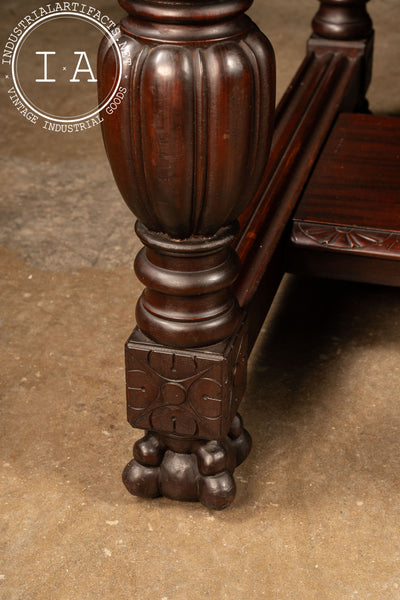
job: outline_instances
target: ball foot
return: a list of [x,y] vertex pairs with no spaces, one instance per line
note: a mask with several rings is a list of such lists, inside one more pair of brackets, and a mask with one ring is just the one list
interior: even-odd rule
[[235,497],[236,487],[233,475],[234,470],[248,455],[251,449],[251,437],[245,429],[240,416],[236,414],[227,437],[223,441],[192,440],[188,441],[169,438],[154,432],[149,432],[134,444],[134,457],[125,468],[123,474],[123,482],[130,493],[137,496],[151,498],[162,496],[175,500],[186,501],[199,501],[209,509],[222,510],[231,504]]

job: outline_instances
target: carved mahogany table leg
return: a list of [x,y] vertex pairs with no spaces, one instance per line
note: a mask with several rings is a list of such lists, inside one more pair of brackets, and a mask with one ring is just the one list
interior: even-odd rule
[[[319,154],[340,111],[362,110],[371,73],[373,34],[365,0],[321,0],[305,58],[278,107],[268,166],[274,108],[274,58],[268,41],[244,13],[252,0],[119,0],[129,15],[122,21],[119,42],[124,51],[123,80],[128,92],[118,111],[104,116],[103,133],[109,160],[122,195],[138,219],[137,232],[144,245],[135,262],[137,276],[147,286],[137,305],[137,326],[126,345],[128,421],[148,433],[134,446],[134,458],[124,470],[124,481],[131,493],[151,497],[161,494],[181,500],[199,499],[207,506],[221,509],[234,499],[233,470],[248,454],[251,441],[236,412],[245,388],[247,359],[286,267],[285,232]],[[99,93],[102,100],[112,85],[116,67],[115,53],[104,42],[99,51]],[[240,234],[234,229],[240,215]]]
[[[199,500],[208,507],[219,509],[229,505],[236,494],[232,471],[249,453],[251,442],[236,411],[245,388],[247,355],[247,319],[232,290],[241,265],[231,243],[237,232],[237,218],[253,197],[265,169],[271,140],[275,93],[274,57],[270,44],[244,12],[252,4],[252,0],[178,0],[172,3],[161,0],[118,0],[129,15],[122,20],[119,42],[129,60],[123,60],[123,80],[128,93],[118,110],[111,115],[104,114],[103,135],[112,170],[125,201],[138,218],[137,232],[144,245],[135,262],[136,274],[146,287],[136,307],[137,327],[126,344],[126,362],[128,422],[148,432],[134,447],[134,460],[128,464],[122,477],[130,493],[152,497],[162,494],[178,500]],[[99,94],[104,97],[116,68],[115,52],[104,42],[99,51]]]

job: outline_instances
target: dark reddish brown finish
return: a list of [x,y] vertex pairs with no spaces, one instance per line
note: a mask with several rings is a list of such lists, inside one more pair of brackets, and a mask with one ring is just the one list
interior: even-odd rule
[[[123,21],[120,42],[131,52],[132,64],[123,63],[129,86],[129,101],[104,122],[103,132],[110,163],[124,199],[139,219],[137,230],[145,246],[136,259],[136,273],[146,287],[137,307],[137,326],[126,346],[128,421],[148,431],[134,446],[134,458],[124,470],[124,483],[132,494],[148,497],[161,495],[180,500],[199,500],[209,508],[224,508],[234,499],[235,485],[231,473],[250,451],[250,438],[235,413],[244,391],[247,359],[280,281],[287,267],[287,237],[293,213],[339,113],[365,108],[365,94],[371,75],[373,36],[365,0],[323,0],[314,22],[306,57],[277,110],[270,160],[267,164],[272,128],[274,88],[273,54],[267,41],[243,12],[252,4],[249,0],[161,1],[119,0],[129,14]],[[100,91],[108,89],[115,66],[114,54],[102,45],[99,55]],[[232,242],[236,217],[241,227]]]
[[385,231],[400,232],[400,118],[382,117],[369,115],[341,114],[338,119],[318,161],[294,217],[295,221],[308,222]]
[[335,40],[353,40],[370,37],[372,31],[372,22],[367,12],[366,7],[367,0],[320,0],[321,6],[313,20],[312,24],[314,33],[322,37]]
[[[165,233],[174,238],[185,239],[195,235],[213,236],[220,227],[230,225],[245,208],[257,189],[268,159],[275,99],[275,75],[273,51],[266,38],[243,12],[251,3],[247,1],[222,0],[211,2],[144,2],[132,0],[120,2],[131,14],[121,22],[122,34],[118,41],[131,63],[124,61],[122,81],[128,81],[132,91],[130,102],[124,102],[112,116],[104,115],[104,140],[113,172],[123,197],[138,219],[150,230]],[[116,69],[115,51],[104,44],[99,53],[100,81],[106,82]],[[100,83],[100,98],[108,87]]]
[[[236,244],[236,250],[243,265],[235,289],[240,305],[248,308],[258,293],[263,278],[267,277],[270,263],[273,274],[273,288],[278,285],[277,268],[273,266],[275,254],[320,151],[339,112],[343,110],[354,110],[364,98],[366,83],[370,67],[372,41],[328,43],[324,40],[310,39],[308,54],[278,107],[269,163],[261,186],[247,210],[240,216],[241,232]],[[285,266],[282,262],[280,278],[285,273]],[[250,310],[250,314],[260,315],[259,311]],[[251,335],[251,346],[254,339]]]
[[209,440],[224,439],[227,435],[246,387],[247,347],[247,327],[245,321],[237,329],[234,335],[226,341],[205,349],[191,350],[180,350],[163,346],[155,346],[137,327],[126,344],[127,394],[128,420],[133,427],[152,430],[167,435]]
[[[242,262],[242,268],[234,288],[240,305],[247,308],[249,315],[249,349],[251,350],[282,278],[287,269],[285,232],[289,229],[293,213],[320,152],[339,113],[343,111],[353,111],[365,106],[365,94],[371,77],[373,42],[372,32],[366,39],[356,40],[350,38],[344,20],[340,28],[340,40],[314,36],[309,39],[307,55],[277,108],[274,131],[269,162],[262,182],[247,210],[240,216],[241,232],[236,242],[236,250]],[[365,21],[365,2],[354,2],[360,10],[360,29]]]
[[[138,304],[136,313],[138,326],[152,340],[173,347],[196,347],[214,344],[232,335],[242,316],[231,287],[240,267],[231,247],[231,231],[236,219],[254,195],[266,165],[271,138],[275,96],[274,55],[269,43],[243,11],[249,6],[249,1],[227,0],[201,3],[184,1],[167,4],[159,0],[144,2],[130,0],[121,3],[130,13],[121,23],[122,33],[118,41],[124,52],[123,80],[133,89],[130,97],[111,115],[104,114],[103,135],[109,159],[122,195],[141,223],[138,230],[146,248],[136,260],[136,272],[147,287]],[[99,93],[102,98],[116,69],[115,51],[104,43],[99,52]]]
[[[146,287],[136,307],[137,328],[127,345],[128,418],[132,425],[153,431],[151,440],[160,435],[168,451],[160,468],[160,492],[170,497],[187,499],[186,487],[193,472],[185,456],[209,447],[209,442],[226,440],[244,390],[247,359],[247,336],[244,315],[231,288],[240,270],[240,263],[231,243],[237,232],[237,218],[251,200],[261,180],[267,161],[272,134],[275,97],[275,68],[273,51],[267,39],[244,13],[251,3],[247,0],[219,0],[199,2],[183,0],[171,3],[162,1],[121,0],[120,4],[130,13],[122,22],[118,43],[123,50],[122,80],[129,91],[125,100],[112,115],[104,114],[103,137],[113,173],[125,201],[138,218],[137,232],[145,246],[135,261],[136,274]],[[232,458],[236,451],[226,450],[231,459],[225,476],[214,469],[212,473],[221,484],[205,479],[200,489],[188,495],[216,507],[233,500],[232,472],[238,461]],[[99,95],[102,100],[117,69],[115,52],[105,41],[99,49]],[[150,467],[147,463],[140,468],[135,464],[128,467],[130,491],[142,489],[142,480],[154,481],[154,473],[147,479],[142,473]],[[184,471],[182,487],[176,480],[174,493],[170,486],[173,469]],[[145,494],[153,495],[154,487],[150,482]],[[177,442],[190,439],[190,444],[183,447]]]
[[[339,118],[319,159],[294,217],[292,236],[291,268],[297,270],[362,281],[400,285],[400,119],[367,115],[342,114]],[[324,265],[325,257],[329,262],[329,267]],[[335,258],[339,259],[335,265]]]
[[400,286],[400,272],[399,261],[394,261],[383,259],[371,258],[365,255],[361,260],[359,255],[354,255],[341,253],[325,252],[319,252],[301,247],[297,247],[296,252],[291,254],[287,261],[287,267],[289,272],[300,274],[306,274],[309,276],[321,277],[367,283],[382,285]]
[[206,346],[227,338],[233,334],[241,319],[241,313],[236,297],[231,289],[240,269],[238,257],[231,246],[234,228],[222,228],[212,237],[206,239],[193,237],[185,240],[175,241],[162,234],[151,232],[138,221],[136,230],[145,247],[138,255],[135,262],[135,270],[139,279],[147,286],[137,304],[136,311],[136,318],[139,328],[150,338],[159,343],[174,347],[187,348]]
[[[400,231],[380,230],[373,228],[367,229],[355,226],[326,224],[322,222],[304,222],[295,220],[292,229],[292,240],[295,245],[305,247],[318,249],[322,247],[332,251],[342,252],[385,259],[400,260]],[[326,215],[329,219],[329,204],[328,203]]]
[[244,428],[240,415],[233,417],[228,436],[220,441],[215,440],[203,443],[197,440],[189,440],[179,444],[171,438],[150,432],[134,444],[134,458],[126,467],[123,473],[123,480],[128,490],[134,495],[151,498],[162,495],[175,500],[199,501],[208,508],[220,510],[232,503],[237,489],[232,475],[234,470],[249,454],[251,447],[251,438]]

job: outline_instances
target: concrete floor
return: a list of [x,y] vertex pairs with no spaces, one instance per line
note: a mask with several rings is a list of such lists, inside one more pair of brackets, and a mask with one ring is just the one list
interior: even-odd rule
[[[0,78],[2,107],[1,216],[2,381],[0,599],[5,600],[129,600],[248,599],[287,600],[400,600],[400,289],[286,277],[250,361],[249,387],[241,411],[255,444],[251,456],[235,473],[239,491],[234,505],[218,514],[196,504],[176,503],[163,499],[145,501],[131,497],[120,483],[120,472],[131,456],[131,445],[140,435],[125,422],[123,343],[133,327],[133,305],[140,292],[130,265],[138,245],[133,234],[133,219],[119,197],[106,162],[99,127],[80,134],[56,136],[29,124],[15,111],[7,97],[8,82]],[[280,94],[302,58],[315,0],[257,0],[252,14],[273,42],[277,55]],[[397,0],[382,0],[370,6],[377,32],[374,81],[369,96],[373,111],[400,115],[399,36],[400,5]],[[5,0],[2,4],[1,39],[5,41],[18,20],[41,3]],[[112,2],[92,2],[113,18],[121,12]]]

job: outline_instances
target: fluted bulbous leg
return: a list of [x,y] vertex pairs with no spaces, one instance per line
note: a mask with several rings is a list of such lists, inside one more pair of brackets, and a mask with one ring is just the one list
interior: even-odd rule
[[[137,326],[126,344],[126,364],[128,421],[149,433],[135,446],[134,458],[124,471],[124,482],[131,493],[151,497],[162,494],[174,499],[201,500],[207,507],[222,508],[233,500],[235,489],[232,473],[250,450],[250,439],[236,413],[245,389],[247,356],[247,321],[231,289],[241,265],[232,247],[239,214],[245,209],[258,187],[266,166],[272,136],[275,95],[275,72],[273,51],[268,41],[245,13],[252,0],[179,0],[170,3],[163,0],[119,0],[128,15],[121,22],[118,42],[123,54],[122,80],[127,92],[117,111],[103,114],[103,137],[112,170],[124,200],[138,218],[137,232],[144,246],[135,261],[135,272],[146,287],[136,306]],[[115,53],[105,41],[99,49],[98,79],[100,99],[104,97],[117,67]]]

